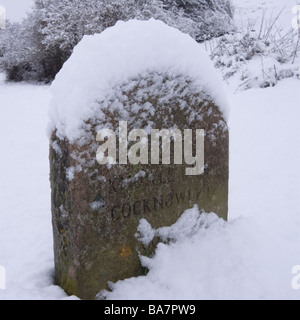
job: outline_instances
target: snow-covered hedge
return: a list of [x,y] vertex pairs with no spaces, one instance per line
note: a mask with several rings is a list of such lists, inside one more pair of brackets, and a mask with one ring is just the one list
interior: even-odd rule
[[26,80],[30,79],[39,80],[52,80],[60,69],[64,62],[69,58],[75,45],[79,43],[83,36],[98,33],[115,24],[118,20],[127,21],[131,19],[147,20],[153,17],[190,35],[196,40],[200,41],[224,34],[232,30],[233,26],[232,20],[233,12],[230,0],[108,0],[35,0],[35,8],[21,24],[8,25],[5,34],[0,32],[0,69],[4,69],[7,73],[9,80]]
[[282,79],[293,77],[300,79],[300,69],[299,65],[300,49],[300,30],[297,31],[292,28],[287,32],[282,32],[274,23],[270,22],[271,26],[262,31],[261,27],[259,28],[249,25],[246,32],[236,33],[225,35],[206,44],[207,49],[210,53],[211,57],[214,62],[216,67],[220,68],[225,80],[235,80],[238,91],[256,87],[264,88],[274,86]]

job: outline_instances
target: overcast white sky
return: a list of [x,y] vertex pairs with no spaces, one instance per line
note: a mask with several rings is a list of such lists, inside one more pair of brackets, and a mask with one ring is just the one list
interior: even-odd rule
[[34,2],[34,0],[0,0],[0,5],[4,6],[6,10],[6,17],[11,21],[21,21],[26,15],[26,11],[29,11]]

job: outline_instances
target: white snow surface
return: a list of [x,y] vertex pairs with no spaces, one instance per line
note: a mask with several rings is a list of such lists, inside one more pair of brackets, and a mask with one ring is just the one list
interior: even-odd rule
[[126,84],[130,79],[153,72],[175,76],[185,76],[192,80],[200,90],[206,92],[220,108],[224,115],[225,119],[228,119],[229,110],[221,78],[214,68],[206,52],[188,35],[168,26],[162,22],[154,19],[146,21],[133,20],[126,22],[119,22],[113,27],[107,29],[100,34],[84,37],[80,43],[76,46],[70,59],[66,62],[53,83],[51,90],[53,97],[51,104],[50,115],[51,122],[49,128],[49,132],[57,128],[57,135],[62,138],[66,136],[71,143],[80,138],[83,133],[81,129],[84,121],[89,119],[99,112],[99,105],[97,101],[104,100],[107,95],[111,95],[113,88],[121,84]]
[[0,265],[6,268],[6,290],[0,290],[0,300],[7,299],[58,299],[66,297],[62,289],[53,285],[53,250],[50,209],[49,164],[48,156],[49,142],[46,135],[47,113],[47,105],[50,99],[49,88],[45,86],[19,85],[4,84],[0,79],[0,142],[1,148],[0,172]]
[[231,0],[234,5],[235,9],[235,21],[240,30],[246,31],[249,22],[254,23],[260,24],[263,18],[268,28],[275,20],[279,27],[280,26],[279,30],[287,31],[292,28],[292,22],[295,15],[292,10],[293,7],[300,4],[300,0]]

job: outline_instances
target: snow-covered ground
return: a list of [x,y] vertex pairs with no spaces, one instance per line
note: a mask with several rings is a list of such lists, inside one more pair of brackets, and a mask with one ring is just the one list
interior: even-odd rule
[[295,15],[292,11],[293,6],[300,5],[299,0],[231,0],[235,8],[235,20],[237,24],[241,31],[245,31],[249,22],[253,22],[259,25],[264,16],[265,21],[269,25],[274,22],[275,19],[277,19],[277,23],[282,29],[287,30],[292,27],[292,20]]
[[0,264],[6,268],[6,290],[0,290],[0,299],[39,299],[60,298],[64,296],[63,291],[53,285],[53,270],[52,237],[50,207],[49,166],[48,155],[48,140],[46,135],[47,113],[49,98],[48,87],[44,86],[20,85],[7,85],[2,82],[0,86],[0,143],[1,149],[0,174]]
[[[228,93],[231,110],[229,122],[230,128],[230,167],[229,222],[223,222],[211,214],[201,217],[195,209],[188,211],[175,226],[160,231],[177,241],[169,245],[160,244],[154,257],[142,261],[150,270],[147,276],[129,279],[117,283],[112,293],[103,293],[109,299],[210,299],[300,299],[300,290],[292,289],[292,267],[300,264],[300,125],[300,99],[299,80],[293,78],[280,81],[275,88],[252,89],[234,94],[235,88],[228,86]],[[67,299],[66,294],[57,286],[53,285],[53,260],[48,153],[48,139],[46,133],[50,95],[48,86],[38,86],[23,84],[5,84],[0,76],[0,144],[1,148],[0,169],[0,264],[6,268],[6,290],[0,290],[0,299]],[[259,0],[235,0],[238,18],[239,12],[245,17],[260,17],[264,8],[278,13],[286,2],[282,25],[288,25],[292,20],[291,7],[297,1]]]

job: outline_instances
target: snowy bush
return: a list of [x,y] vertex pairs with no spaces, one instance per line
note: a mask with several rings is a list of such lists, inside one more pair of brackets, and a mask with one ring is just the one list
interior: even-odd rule
[[235,77],[238,85],[238,90],[243,90],[258,86],[262,88],[274,86],[281,80],[285,78],[294,77],[300,78],[299,58],[300,46],[300,31],[296,31],[292,28],[287,32],[283,33],[281,29],[276,26],[276,21],[271,21],[267,24],[263,19],[258,27],[249,22],[246,32],[237,33],[225,35],[216,40],[212,41],[205,46],[209,50],[216,67],[221,69],[224,79],[228,80]]
[[213,37],[222,35],[232,30],[232,22],[233,10],[229,0],[178,0],[174,1],[166,0],[43,0],[35,0],[35,8],[21,24],[15,24],[13,28],[7,28],[6,36],[1,38],[0,55],[0,68],[6,70],[9,80],[24,80],[28,79],[43,80],[52,80],[71,54],[74,47],[84,36],[102,32],[106,28],[114,25],[119,20],[127,21],[134,18],[141,20],[146,20],[153,18],[161,20],[167,24],[189,34],[199,42]]
[[12,24],[8,22],[6,25],[6,32],[0,31],[0,68],[6,70],[8,80],[23,80],[25,73],[29,78],[34,77],[33,72],[34,74],[33,67],[31,62],[31,53],[29,48],[30,44],[30,40],[28,38],[29,34],[27,32],[21,25],[16,23]]
[[[194,24],[194,28],[191,28],[188,33],[194,37],[198,41],[203,41],[218,36],[222,35],[233,30],[232,20],[234,12],[233,6],[229,0],[162,0],[165,8],[169,11],[176,12],[176,15],[180,14],[185,17],[188,17]],[[176,26],[182,31],[183,25]]]

